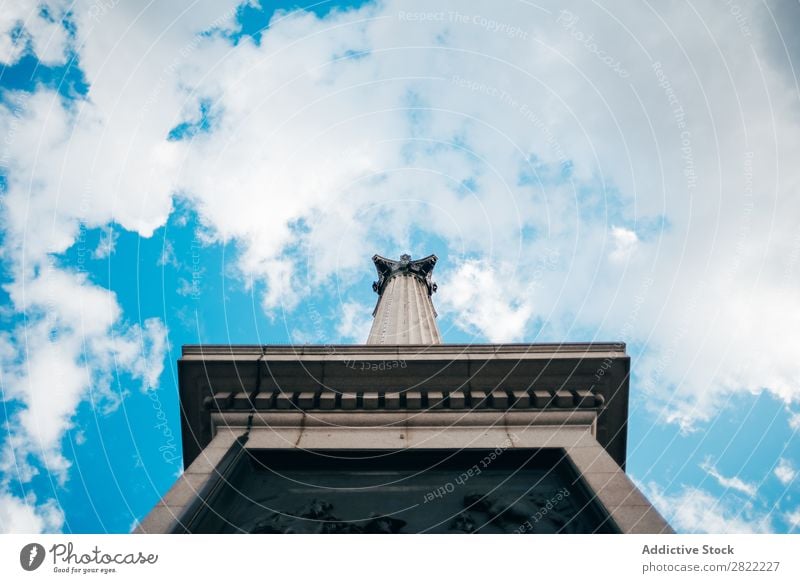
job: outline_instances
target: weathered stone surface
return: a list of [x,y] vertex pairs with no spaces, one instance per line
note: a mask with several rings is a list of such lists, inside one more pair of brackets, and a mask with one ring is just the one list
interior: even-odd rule
[[215,447],[206,447],[203,451],[192,463],[185,471],[184,474],[203,474],[208,475],[212,473],[215,468],[227,451],[227,448]]
[[471,408],[476,409],[487,408],[489,405],[489,399],[486,394],[482,391],[469,391],[470,403]]
[[528,408],[531,406],[530,397],[527,391],[519,390],[515,390],[511,392],[513,397],[512,406],[514,408]]
[[277,409],[287,409],[294,408],[295,406],[292,400],[294,395],[293,393],[279,392],[276,397],[275,403]]
[[422,409],[422,393],[418,391],[410,391],[406,393],[406,407],[409,409]]
[[653,506],[620,506],[608,508],[609,513],[611,517],[617,524],[623,532],[633,534],[674,534],[673,530]]
[[337,394],[331,391],[324,391],[320,396],[319,400],[320,404],[320,409],[331,410],[336,408],[336,400]]
[[497,391],[492,391],[490,395],[491,399],[491,406],[496,409],[508,409],[508,397],[505,391],[495,390]]
[[298,406],[302,409],[310,409],[315,407],[316,393],[308,391],[306,392],[301,392],[298,397]]
[[206,447],[206,449],[222,449],[226,451],[232,446],[235,441],[243,435],[246,431],[244,427],[232,427],[225,424],[217,425],[216,434],[209,444]]
[[459,390],[449,393],[449,405],[451,409],[461,409],[465,407],[466,401],[464,392]]
[[438,409],[443,408],[445,403],[444,396],[444,392],[434,391],[430,391],[427,393],[428,401],[428,407],[432,409]]
[[546,408],[550,403],[553,397],[549,391],[543,390],[535,390],[531,392],[532,407],[533,406],[536,408]]
[[575,399],[574,403],[576,407],[585,408],[591,408],[595,406],[595,399],[594,395],[591,391],[582,389],[573,391]]
[[505,429],[496,427],[473,429],[455,427],[449,428],[433,428],[413,427],[408,429],[408,447],[423,448],[450,448],[459,449],[463,448],[465,443],[469,443],[469,447],[493,449],[509,447],[509,436]]
[[406,442],[403,430],[398,428],[384,428],[379,431],[365,429],[343,428],[329,428],[316,427],[305,429],[297,442],[297,446],[306,449],[401,449],[406,447]]
[[542,427],[532,426],[530,427],[515,427],[509,430],[514,439],[514,447],[526,447],[530,448],[551,447],[567,448],[574,447],[590,447],[598,444],[592,436],[589,428],[551,426],[553,427]]
[[573,397],[571,392],[566,390],[560,390],[555,393],[555,404],[557,407],[566,408],[573,406]]
[[258,449],[281,448],[295,447],[299,440],[303,432],[299,427],[303,418],[303,414],[297,414],[297,427],[286,427],[251,430],[247,444],[248,448]]
[[400,409],[400,392],[387,392],[385,395],[385,405],[386,409],[393,410]]
[[341,396],[341,405],[342,409],[349,410],[357,408],[357,393],[343,393]]
[[214,394],[213,399],[213,406],[218,409],[223,409],[228,408],[231,402],[233,397],[233,393],[229,391],[222,391]]
[[[257,407],[260,411],[276,406],[267,396],[280,388],[287,392],[316,391],[322,384],[325,391],[370,392],[398,392],[404,390],[453,391],[518,390],[522,387],[545,393],[566,384],[572,390],[591,390],[596,393],[595,404],[605,401],[596,428],[597,439],[624,468],[626,447],[627,398],[630,362],[621,343],[592,343],[588,344],[450,345],[419,346],[415,345],[264,346],[214,345],[186,346],[178,366],[181,387],[183,435],[192,436],[184,442],[184,462],[188,465],[214,436],[214,426],[209,422],[214,410],[212,392],[251,392],[259,381],[261,386]],[[361,362],[397,362],[398,368],[374,372],[353,368],[350,363]],[[542,411],[553,407],[548,398],[534,397],[531,406]],[[599,386],[596,381],[595,372],[605,362],[612,362]],[[453,410],[458,410],[456,397]]]
[[241,410],[246,410],[252,408],[252,402],[251,402],[248,394],[244,392],[240,392],[235,395],[230,406],[232,409]]
[[201,487],[208,480],[208,474],[196,473],[183,473],[162,499],[162,503],[166,506],[184,506],[189,504],[197,495]]
[[597,494],[605,506],[650,506],[649,502],[641,493],[621,469],[608,473],[599,473],[591,472],[585,473],[583,477],[588,486]]
[[169,532],[175,523],[177,518],[181,516],[185,509],[183,506],[177,507],[170,507],[158,504],[134,530],[132,534],[161,534]]
[[378,409],[379,403],[379,394],[375,392],[363,393],[363,408],[371,410]]
[[269,409],[273,407],[273,392],[262,392],[257,395],[255,399],[255,407],[258,409]]
[[598,443],[588,447],[577,447],[569,448],[567,452],[578,470],[582,473],[612,473],[618,471],[619,467],[616,463]]

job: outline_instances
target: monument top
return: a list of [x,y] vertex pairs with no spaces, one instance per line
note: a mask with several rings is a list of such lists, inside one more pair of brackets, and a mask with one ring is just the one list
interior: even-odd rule
[[372,287],[379,297],[373,315],[374,319],[366,344],[413,344],[426,345],[441,344],[441,338],[435,319],[437,315],[433,306],[431,295],[437,290],[437,286],[432,280],[432,272],[437,261],[436,255],[431,255],[414,261],[409,254],[403,254],[398,261],[377,255],[372,258],[378,274],[378,280],[372,283]]
[[438,259],[436,255],[432,254],[421,259],[412,260],[410,254],[402,254],[399,260],[392,260],[376,254],[372,259],[378,273],[378,280],[373,283],[373,289],[378,295],[382,295],[389,280],[396,275],[406,274],[413,275],[419,278],[425,285],[429,296],[437,290],[437,285],[432,282],[432,272]]

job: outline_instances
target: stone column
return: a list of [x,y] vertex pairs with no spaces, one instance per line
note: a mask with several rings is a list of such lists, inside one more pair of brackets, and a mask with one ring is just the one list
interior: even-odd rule
[[380,296],[373,314],[374,320],[366,344],[417,344],[424,345],[441,344],[441,338],[436,321],[436,312],[433,306],[431,297],[438,287],[432,281],[432,272],[437,260],[435,255],[412,261],[409,255],[403,254],[398,262],[376,255],[372,258],[378,273],[378,281],[373,283],[373,290]]

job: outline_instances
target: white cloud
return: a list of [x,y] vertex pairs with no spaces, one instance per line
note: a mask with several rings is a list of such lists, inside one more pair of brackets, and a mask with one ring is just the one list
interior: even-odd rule
[[523,338],[526,322],[534,311],[523,293],[523,289],[510,287],[508,280],[516,277],[511,267],[507,265],[496,268],[486,262],[474,260],[466,260],[450,273],[450,278],[442,280],[440,301],[442,308],[457,314],[455,321],[457,327],[469,332],[479,331],[488,338],[490,342],[511,341],[518,341]]
[[36,473],[30,458],[35,458],[63,483],[71,463],[61,452],[61,439],[72,424],[78,404],[91,395],[94,404],[102,411],[114,410],[123,395],[112,386],[114,375],[127,373],[145,389],[154,387],[162,370],[166,346],[166,330],[159,319],[145,320],[143,328],[136,324],[125,326],[114,294],[89,283],[85,274],[62,270],[48,262],[43,264],[38,274],[6,286],[16,308],[27,313],[27,319],[13,330],[15,338],[25,338],[25,343],[17,343],[2,358],[4,400],[16,400],[25,406],[11,418],[0,465],[3,472],[18,474],[24,482]]
[[800,509],[798,509],[793,511],[785,513],[784,516],[785,521],[789,524],[790,528],[790,532],[800,529]]
[[172,244],[170,241],[165,239],[164,242],[161,255],[158,261],[158,265],[163,267],[164,266],[170,265],[176,268],[180,266]]
[[[176,122],[184,97],[172,73],[192,52],[198,32],[231,20],[233,3],[199,3],[154,43],[151,34],[160,17],[178,16],[183,8],[173,4],[136,15],[137,7],[121,4],[93,13],[98,4],[87,3],[71,5],[81,66],[91,87],[88,99],[67,103],[52,90],[40,89],[34,93],[7,92],[0,110],[1,158],[6,187],[2,203],[4,238],[2,256],[13,281],[5,285],[14,310],[26,317],[2,342],[3,400],[21,404],[9,421],[0,456],[1,481],[27,483],[42,467],[63,485],[72,462],[61,451],[62,437],[73,426],[78,405],[89,397],[102,414],[114,409],[127,392],[112,385],[118,375],[128,375],[144,389],[154,387],[161,373],[167,345],[166,330],[157,318],[133,325],[125,320],[114,294],[93,284],[84,274],[57,266],[52,256],[75,244],[82,245],[84,228],[112,228],[111,222],[146,237],[165,222],[172,208],[172,178],[180,146],[165,140],[168,131]],[[35,53],[46,64],[62,61],[67,34],[55,4],[47,10],[56,23],[41,23],[43,11],[21,18],[20,6],[8,11],[5,4],[0,19],[0,60],[13,63],[21,54],[21,45],[8,46],[7,32],[21,23]],[[9,497],[11,529],[37,531],[54,526],[49,502],[29,500],[30,512]],[[94,251],[99,258],[114,250],[112,235]],[[81,257],[89,257],[93,251],[79,249]]]
[[64,514],[55,501],[51,500],[37,505],[35,497],[31,496],[26,500],[15,496],[6,491],[0,490],[0,533],[7,534],[13,533],[26,534],[60,532],[64,522]]
[[755,496],[757,489],[756,485],[751,483],[746,482],[738,477],[727,477],[721,474],[713,464],[708,460],[699,466],[711,476],[724,488],[734,490],[751,497]]
[[[62,251],[74,241],[79,222],[100,227],[111,221],[146,236],[167,220],[176,190],[193,202],[211,239],[239,243],[242,280],[265,282],[264,309],[292,311],[308,288],[369,266],[365,259],[377,249],[406,247],[415,229],[437,234],[453,250],[498,266],[492,301],[516,303],[497,320],[473,305],[460,323],[491,340],[529,339],[538,320],[547,322],[552,338],[574,329],[597,330],[597,336],[616,339],[631,310],[630,299],[651,272],[658,274],[623,341],[647,340],[646,355],[635,367],[651,406],[672,412],[670,418],[687,426],[710,415],[729,394],[766,387],[785,402],[796,400],[800,370],[790,347],[800,343],[800,316],[791,304],[799,285],[791,261],[800,242],[794,235],[792,189],[800,177],[790,156],[798,142],[792,90],[755,37],[742,42],[738,24],[722,6],[698,8],[715,26],[715,51],[708,51],[707,31],[678,7],[610,9],[621,21],[587,5],[566,6],[579,20],[567,27],[556,4],[548,12],[517,3],[491,7],[494,21],[524,24],[524,36],[489,30],[477,20],[410,22],[398,14],[431,9],[426,3],[385,3],[321,18],[305,12],[277,14],[259,46],[245,38],[235,47],[219,35],[196,36],[211,27],[232,28],[232,4],[199,3],[187,12],[177,2],[134,16],[127,5],[92,14],[78,6],[74,11],[81,65],[91,86],[89,100],[66,109],[56,95],[43,90],[22,102],[6,157],[11,161],[7,210],[11,244],[23,244],[31,257]],[[519,295],[530,283],[541,244],[557,249],[563,260],[533,301]],[[167,142],[168,131],[182,120],[197,120],[201,100],[211,105],[213,129],[186,142]],[[625,61],[625,82],[576,39],[576,31],[589,35],[607,53]],[[610,277],[599,268],[604,256],[625,264],[625,272]],[[571,160],[571,184],[554,180],[566,159]],[[439,278],[448,283],[462,266],[440,265]],[[746,8],[754,31],[764,15],[756,5]],[[620,21],[631,31],[657,31],[632,41]],[[757,336],[770,345],[753,352],[750,339]],[[348,52],[369,51],[361,58],[341,59]],[[441,7],[472,14],[460,3]],[[301,244],[307,262],[291,253]],[[470,299],[459,289],[456,306]],[[666,231],[654,228],[666,216]]]
[[621,263],[629,259],[636,249],[639,239],[634,231],[621,227],[614,226],[611,230],[612,243],[614,247],[610,253],[609,257],[612,262]]
[[780,458],[778,466],[774,469],[774,474],[783,485],[787,485],[794,481],[797,475],[797,471],[789,460],[785,458]]
[[790,413],[789,424],[792,429],[796,430],[800,430],[800,413]]
[[767,533],[773,530],[769,516],[754,515],[735,500],[728,503],[724,496],[720,498],[698,488],[686,487],[676,494],[666,494],[656,485],[652,483],[642,488],[653,504],[675,530],[680,533],[691,534],[734,534]]
[[[555,4],[550,15],[520,4],[491,7],[497,22],[525,23],[527,37],[493,33],[472,22],[408,22],[398,16],[402,11],[430,10],[429,4],[386,3],[321,19],[305,12],[277,17],[259,47],[245,40],[233,50],[219,37],[197,48],[196,58],[215,64],[213,76],[197,66],[180,69],[181,80],[220,113],[213,132],[194,137],[175,180],[185,189],[214,237],[241,243],[241,273],[265,282],[264,308],[292,310],[305,289],[295,281],[310,281],[314,288],[364,265],[374,250],[407,248],[416,229],[439,236],[453,253],[492,265],[493,280],[457,263],[439,266],[442,311],[461,311],[456,324],[493,341],[530,339],[539,320],[549,326],[549,341],[576,330],[595,330],[597,337],[617,339],[631,311],[631,299],[645,280],[657,274],[622,341],[647,343],[644,358],[636,363],[637,389],[648,392],[648,406],[687,428],[715,413],[731,394],[767,389],[787,403],[797,399],[800,370],[791,348],[800,342],[800,314],[792,306],[800,285],[788,262],[799,243],[790,216],[800,211],[791,193],[800,177],[791,156],[800,139],[794,109],[794,90],[754,37],[743,43],[737,22],[723,7],[700,7],[704,19],[715,23],[713,51],[699,19],[688,19],[680,7],[612,9],[619,21],[587,5],[568,7],[581,18],[575,25],[611,54],[625,60],[626,82],[575,39],[575,27],[555,26],[559,12]],[[559,250],[563,260],[534,299],[525,296],[542,243]],[[571,184],[555,181],[565,157],[572,161]],[[625,269],[612,274],[602,267],[605,256]],[[360,59],[334,59],[348,51],[371,51]],[[754,5],[747,10],[754,25],[765,15]],[[305,254],[302,264],[289,254],[300,243]],[[627,31],[650,30],[633,41]],[[754,336],[768,345],[752,351]]]
[[63,63],[65,59],[68,39],[68,33],[62,22],[71,2],[46,0],[34,3],[24,0],[5,0],[0,11],[0,65],[13,65],[24,53],[29,42],[33,53],[44,65],[54,65]]
[[115,250],[117,240],[119,235],[113,228],[109,227],[103,231],[101,238],[97,246],[92,255],[93,259],[105,259],[111,256]]
[[373,320],[372,315],[372,308],[358,302],[346,302],[340,305],[341,316],[337,328],[337,332],[344,341],[348,341],[356,343],[362,343],[366,342]]

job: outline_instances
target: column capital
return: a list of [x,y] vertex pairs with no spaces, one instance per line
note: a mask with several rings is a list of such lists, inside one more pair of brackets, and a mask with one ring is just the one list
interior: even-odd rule
[[417,260],[412,260],[410,254],[402,254],[399,260],[389,259],[376,254],[372,259],[378,273],[378,280],[374,282],[372,286],[374,291],[381,296],[389,280],[396,275],[413,275],[422,281],[425,285],[429,296],[437,290],[437,284],[432,281],[432,273],[438,258],[433,254]]

